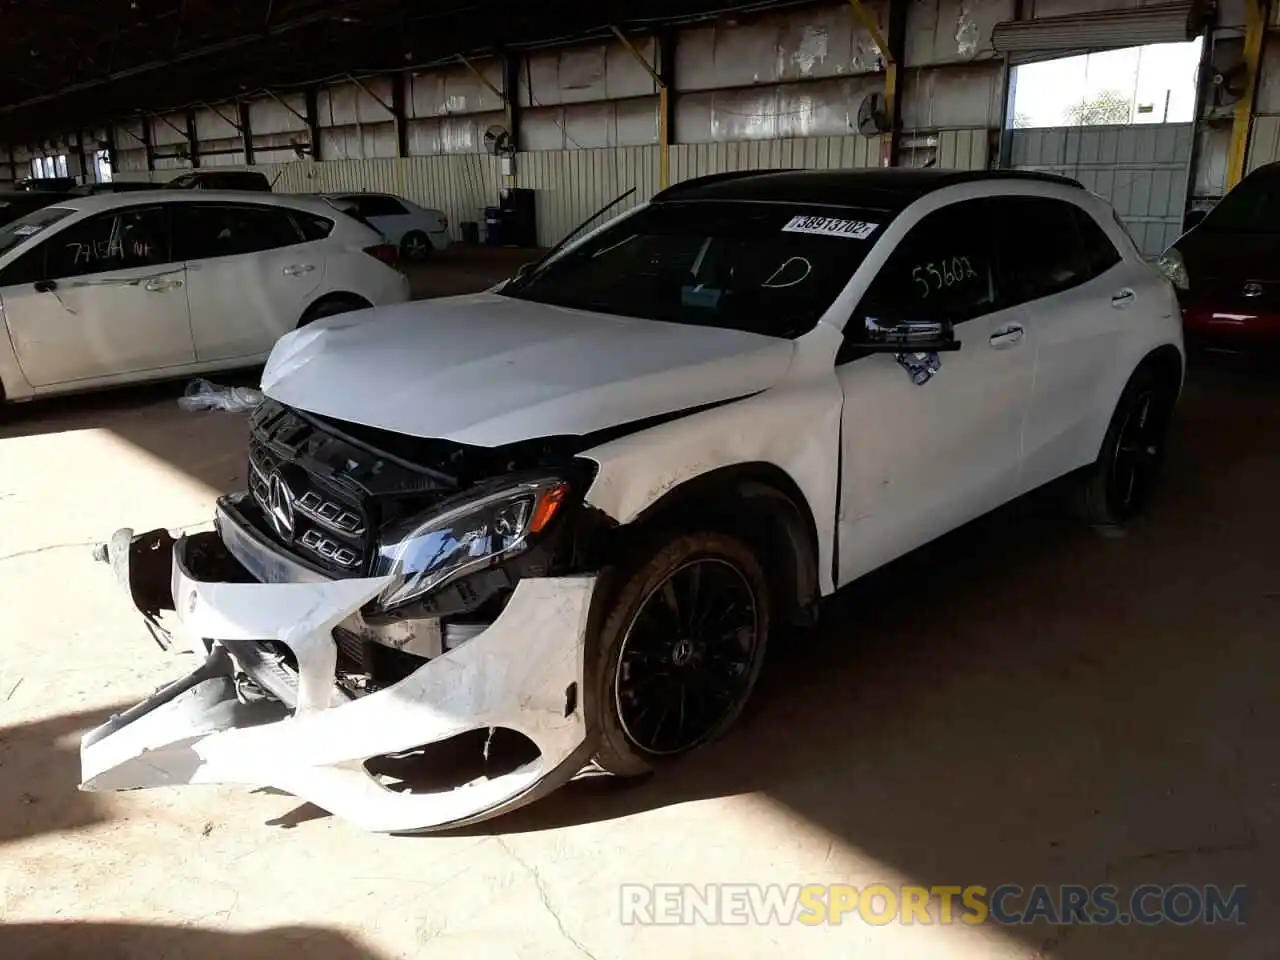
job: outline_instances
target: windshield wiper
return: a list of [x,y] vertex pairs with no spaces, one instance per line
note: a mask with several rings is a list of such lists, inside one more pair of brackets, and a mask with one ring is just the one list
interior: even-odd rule
[[580,223],[538,260],[522,267],[515,277],[506,284],[503,289],[516,289],[538,272],[542,266],[552,258],[586,227],[618,204],[635,193],[637,188],[633,187],[620,195]]

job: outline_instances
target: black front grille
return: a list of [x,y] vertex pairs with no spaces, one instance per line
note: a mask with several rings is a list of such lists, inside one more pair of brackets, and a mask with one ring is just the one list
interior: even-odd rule
[[[295,464],[274,455],[269,446],[254,439],[250,444],[249,473],[250,492],[262,510],[266,526],[265,531],[290,549],[338,575],[355,576],[369,568],[369,525],[361,497],[353,492],[339,491],[321,485],[318,479]],[[273,521],[276,509],[285,509],[292,518],[292,530]],[[275,504],[272,498],[272,484],[280,485]]]
[[432,471],[415,469],[413,465],[371,448],[314,418],[269,400],[256,410],[250,422],[248,478],[250,491],[262,512],[254,524],[293,554],[337,577],[364,576],[372,572],[379,527],[422,510],[454,488]]

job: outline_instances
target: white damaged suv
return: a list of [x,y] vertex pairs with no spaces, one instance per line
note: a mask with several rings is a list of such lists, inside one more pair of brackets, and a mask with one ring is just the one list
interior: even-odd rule
[[[671,188],[484,294],[395,306],[321,320],[280,340],[263,375],[266,400],[250,420],[249,489],[218,502],[215,531],[172,540],[165,531],[114,536],[108,557],[158,636],[179,635],[205,662],[193,673],[87,735],[82,742],[83,789],[117,790],[197,781],[278,787],[375,831],[427,831],[495,816],[544,794],[586,770],[639,775],[727,730],[751,694],[772,632],[813,618],[819,598],[939,535],[1054,479],[1073,479],[1078,507],[1095,523],[1123,523],[1150,499],[1185,364],[1174,289],[1143,261],[1109,206],[1070,180],[1026,173],[873,170],[748,172],[698,179]],[[453,762],[474,749],[476,768]]]

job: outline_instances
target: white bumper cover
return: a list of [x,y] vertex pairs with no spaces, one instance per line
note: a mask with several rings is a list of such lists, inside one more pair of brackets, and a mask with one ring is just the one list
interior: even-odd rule
[[[178,622],[198,650],[202,640],[277,640],[291,648],[298,664],[298,706],[292,714],[278,703],[239,703],[231,679],[230,660],[219,646],[197,672],[85,736],[81,750],[83,790],[108,791],[190,783],[232,783],[279,788],[372,831],[403,832],[446,828],[496,816],[539,797],[572,778],[590,758],[582,695],[586,623],[596,578],[585,576],[520,581],[500,618],[475,638],[429,662],[400,683],[351,701],[335,687],[336,648],[331,631],[385,587],[383,578],[301,584],[211,583],[194,580],[183,562],[185,538],[174,547],[172,591]],[[386,787],[363,766],[368,758],[405,753],[467,732],[501,727],[525,735],[538,747],[539,757],[511,772],[435,792],[397,792]]]

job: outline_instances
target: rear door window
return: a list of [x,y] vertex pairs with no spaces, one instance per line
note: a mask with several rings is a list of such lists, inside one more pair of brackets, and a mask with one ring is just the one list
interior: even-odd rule
[[298,211],[291,211],[294,220],[306,241],[310,242],[325,239],[330,235],[334,227],[334,221],[326,217]]
[[303,236],[287,209],[273,206],[244,204],[196,203],[175,203],[175,236],[179,258],[185,261],[249,254],[305,242]]
[[1013,302],[1028,302],[1069,290],[1096,277],[1119,261],[1119,255],[1109,238],[1085,211],[1071,203],[1052,197],[992,197],[993,210],[1002,224],[1000,232],[1000,260],[1006,287]]
[[1085,209],[1072,205],[1072,213],[1075,220],[1078,235],[1085,251],[1085,262],[1091,279],[1101,275],[1121,261],[1121,255],[1103,229]]

